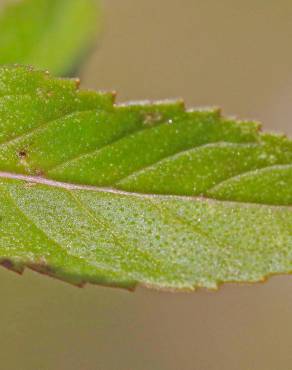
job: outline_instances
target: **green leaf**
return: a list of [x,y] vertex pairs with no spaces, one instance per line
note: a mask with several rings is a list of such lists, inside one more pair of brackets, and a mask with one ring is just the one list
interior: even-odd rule
[[164,289],[194,289],[198,287],[215,288],[221,282],[259,282],[271,274],[291,272],[292,267],[292,141],[284,136],[260,132],[258,123],[238,121],[222,117],[218,110],[186,110],[181,102],[172,102],[113,105],[113,94],[79,91],[74,80],[52,79],[48,74],[23,67],[15,68],[2,67],[0,72],[0,253],[2,264],[21,273],[25,266],[78,285],[88,282],[131,288],[139,284]]
[[21,0],[23,1],[14,2],[6,6],[0,14],[0,64],[12,64],[17,63],[33,65],[41,68],[48,69],[57,74],[67,73],[72,71],[80,61],[87,51],[97,31],[97,24],[99,24],[99,10],[97,0]]

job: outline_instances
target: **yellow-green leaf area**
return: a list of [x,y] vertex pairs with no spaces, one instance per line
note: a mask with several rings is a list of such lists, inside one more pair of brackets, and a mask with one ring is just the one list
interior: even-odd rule
[[22,0],[17,2],[13,1],[0,9],[0,64],[11,64],[18,63],[32,65],[45,69],[48,69],[58,75],[69,73],[73,71],[90,48],[100,27],[100,12],[98,0]]

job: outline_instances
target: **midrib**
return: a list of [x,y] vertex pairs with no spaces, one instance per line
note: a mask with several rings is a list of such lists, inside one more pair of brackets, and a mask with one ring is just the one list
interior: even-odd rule
[[38,176],[32,176],[1,171],[0,172],[0,179],[14,180],[23,181],[29,184],[37,184],[41,185],[69,190],[79,190],[90,191],[100,193],[107,193],[124,196],[133,196],[141,198],[148,199],[158,198],[162,200],[177,200],[199,202],[219,203],[229,205],[235,204],[239,204],[243,206],[260,207],[265,207],[283,209],[292,209],[292,206],[274,205],[254,203],[234,201],[224,200],[218,200],[201,196],[187,196],[167,194],[152,194],[123,191],[118,189],[107,187],[99,187],[90,185],[76,184],[64,182],[61,182],[53,180]]

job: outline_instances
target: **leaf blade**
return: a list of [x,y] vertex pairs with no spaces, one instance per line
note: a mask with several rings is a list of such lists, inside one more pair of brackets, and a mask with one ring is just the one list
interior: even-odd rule
[[[6,134],[0,146],[0,261],[7,267],[20,271],[26,266],[33,269],[78,285],[88,282],[132,288],[139,284],[163,289],[190,290],[200,287],[213,289],[223,282],[256,282],[276,273],[289,273],[292,269],[292,175],[292,141],[284,136],[260,133],[257,123],[233,121],[223,118],[217,110],[201,111],[186,111],[181,103],[135,104],[124,106],[113,105],[113,95],[90,92],[80,92],[75,84],[66,80],[52,79],[47,75],[24,68],[1,67],[0,72],[0,94],[14,97],[0,103],[0,136]],[[31,105],[23,105],[23,92],[30,97]],[[13,122],[22,123],[22,132]],[[43,123],[39,121],[42,116],[47,117]]]

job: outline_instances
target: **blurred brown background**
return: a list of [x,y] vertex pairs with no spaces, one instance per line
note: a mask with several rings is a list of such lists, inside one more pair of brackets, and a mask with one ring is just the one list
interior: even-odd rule
[[[28,271],[21,277],[0,269],[1,302],[0,307],[1,326],[0,347],[0,369],[41,370],[181,370],[286,370],[292,368],[292,277],[274,277],[265,284],[250,286],[225,285],[216,293],[202,291],[191,294],[172,294],[138,289],[135,293],[93,286],[79,289]],[[292,133],[291,119],[292,115],[292,0],[267,1],[261,0],[233,1],[229,0],[104,0],[104,33],[96,45],[97,49],[80,71],[84,86],[101,89],[117,89],[119,101],[150,98],[155,99],[182,97],[188,106],[217,105],[222,107],[225,114],[264,121],[265,128]]]

